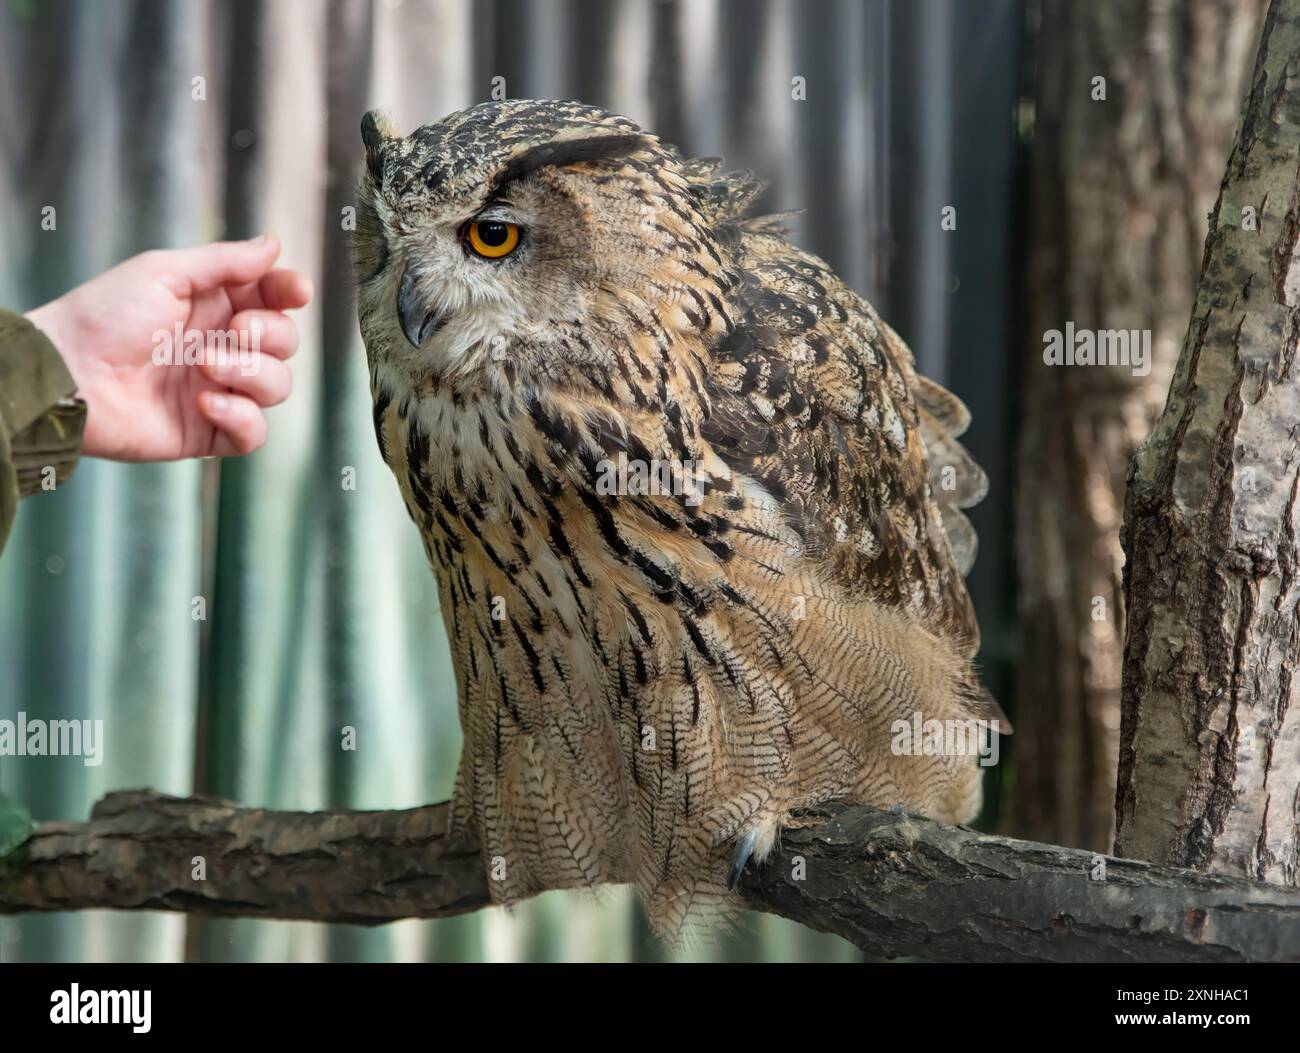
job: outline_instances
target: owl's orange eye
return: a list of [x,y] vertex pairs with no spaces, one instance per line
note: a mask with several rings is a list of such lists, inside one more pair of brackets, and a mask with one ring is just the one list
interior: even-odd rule
[[475,220],[470,223],[468,230],[468,242],[471,248],[477,255],[489,259],[500,259],[510,254],[517,247],[520,237],[519,227],[515,224],[497,220]]

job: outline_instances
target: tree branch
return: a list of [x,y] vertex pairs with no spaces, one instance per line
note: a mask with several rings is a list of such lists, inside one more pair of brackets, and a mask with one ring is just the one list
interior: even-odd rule
[[[1107,857],[1104,880],[1093,880],[1097,857],[1087,852],[988,836],[890,812],[827,805],[806,814],[812,825],[786,831],[771,861],[743,875],[739,888],[746,905],[843,936],[864,949],[887,956],[916,955],[938,960],[1023,961],[1187,961],[1300,959],[1300,891]],[[304,813],[253,809],[210,798],[174,798],[147,791],[112,793],[96,806],[88,823],[48,822],[0,865],[0,913],[91,909],[176,910],[214,915],[375,924],[406,918],[431,918],[470,912],[489,905],[487,883],[476,847],[448,838],[446,804],[401,811]],[[196,857],[203,857],[205,880],[195,880]]]
[[[477,846],[455,843],[447,836],[447,803],[407,810],[322,812],[268,811],[209,797],[178,798],[141,790],[111,793],[94,806],[89,823],[43,822],[14,854],[0,862],[0,913],[91,909],[174,910],[214,915],[378,924],[405,918],[430,918],[472,912],[491,904]],[[195,880],[196,857],[203,857],[204,880]]]

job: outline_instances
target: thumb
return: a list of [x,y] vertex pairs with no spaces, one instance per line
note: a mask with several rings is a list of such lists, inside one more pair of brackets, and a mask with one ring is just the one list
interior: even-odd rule
[[164,251],[161,255],[169,277],[177,283],[176,294],[185,297],[222,286],[247,284],[258,281],[270,270],[280,251],[280,242],[273,236],[264,234],[250,240],[233,242],[218,242],[192,248]]

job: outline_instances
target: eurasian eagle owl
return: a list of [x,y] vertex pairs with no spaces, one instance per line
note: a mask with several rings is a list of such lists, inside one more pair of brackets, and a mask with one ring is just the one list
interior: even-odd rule
[[688,160],[628,119],[572,102],[512,101],[479,105],[400,138],[378,114],[366,114],[355,255],[360,326],[368,353],[377,437],[436,573],[457,679],[464,744],[453,801],[453,827],[478,839],[496,901],[508,903],[545,889],[634,881],[658,929],[674,934],[695,904],[721,901],[749,854],[763,858],[794,810],[831,799],[905,808],[946,821],[969,821],[981,805],[980,769],[971,755],[921,755],[892,748],[894,722],[998,717],[971,665],[979,634],[962,576],[974,555],[974,534],[959,510],[982,497],[986,479],[956,440],[970,419],[959,399],[916,373],[908,347],[820,260],[790,245],[773,218],[745,218],[762,187],[746,173],[719,174],[716,160]]

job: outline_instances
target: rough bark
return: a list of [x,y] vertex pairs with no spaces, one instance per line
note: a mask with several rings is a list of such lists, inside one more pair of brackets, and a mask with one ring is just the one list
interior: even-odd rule
[[[111,793],[95,805],[89,823],[43,822],[15,853],[0,860],[0,913],[89,909],[174,910],[199,915],[306,919],[363,924],[382,923],[406,917],[437,917],[479,910],[490,902],[478,848],[451,841],[446,834],[448,803],[407,810],[316,812],[268,811],[206,796],[177,798],[146,790]],[[201,861],[203,877],[194,876]]]
[[1295,351],[1300,328],[1300,0],[1275,0],[1267,15],[1250,93],[1210,225],[1196,302],[1164,413],[1133,462],[1126,513],[1126,595],[1130,612],[1124,664],[1117,846],[1120,855],[1286,884],[1297,885],[1297,832],[1300,822],[1300,705],[1294,705],[1300,644],[1297,622],[1300,580],[1296,542],[1296,501],[1300,488],[1300,372]]
[[[847,938],[864,949],[887,956],[914,955],[939,960],[1018,961],[1143,961],[1300,960],[1300,892],[1129,861],[1106,859],[1103,876],[1093,853],[990,836],[877,809],[824,806],[807,815],[810,825],[788,831],[770,861],[742,876],[739,889],[746,904]],[[47,823],[0,865],[0,913],[88,909],[177,910],[216,915],[376,924],[404,918],[430,918],[473,911],[489,905],[487,884],[477,850],[446,838],[446,804],[402,811],[305,813],[248,809],[210,798],[169,798],[143,790],[110,795],[95,808],[89,823]],[[205,880],[194,879],[196,856],[206,863]]]
[[[1033,139],[1030,154],[1031,205],[1022,433],[1018,467],[1017,550],[1022,641],[1015,748],[1016,794],[1009,831],[1035,839],[1107,851],[1112,841],[1123,629],[1119,532],[1128,462],[1160,413],[1193,301],[1207,217],[1228,155],[1264,8],[1264,0],[1141,0],[1125,3],[1086,3],[1046,0],[1037,25]],[[1043,361],[1043,332],[1064,329],[1067,321],[1088,329],[1149,329],[1154,366],[1146,377],[1119,367],[1049,367]],[[1094,100],[1092,78],[1105,77],[1105,101]]]

